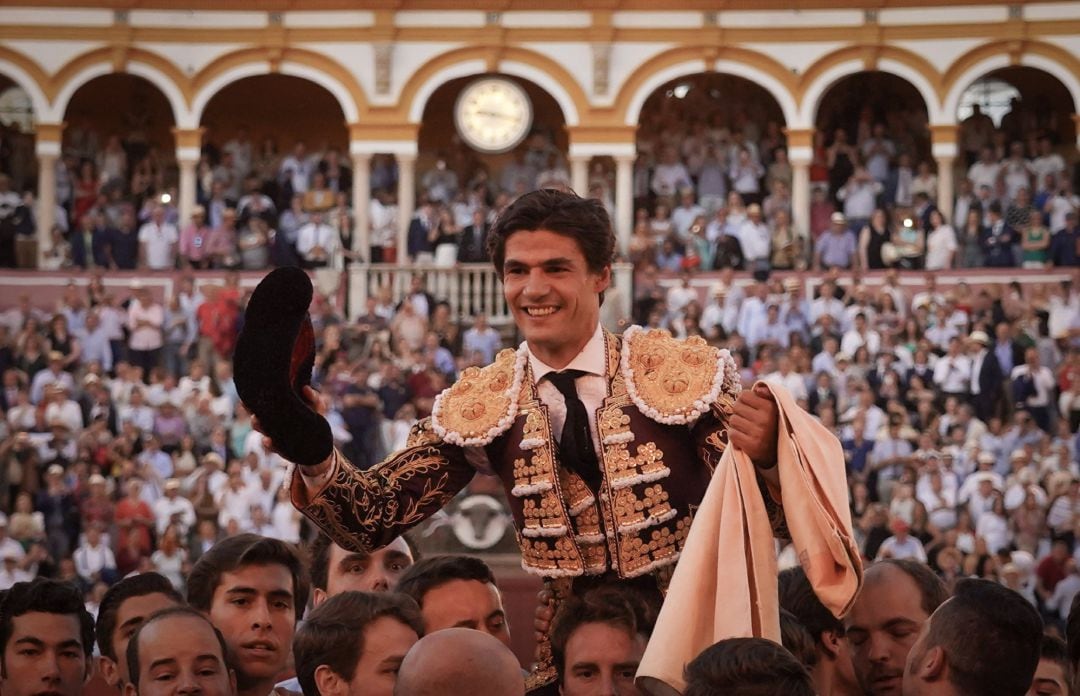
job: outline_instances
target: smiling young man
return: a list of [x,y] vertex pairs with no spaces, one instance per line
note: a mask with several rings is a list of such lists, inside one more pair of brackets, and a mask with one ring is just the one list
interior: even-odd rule
[[91,672],[94,631],[93,619],[85,609],[82,597],[73,585],[52,580],[38,579],[30,582],[16,583],[6,594],[0,606],[0,692],[7,696],[80,696]]
[[183,605],[183,599],[164,576],[151,572],[124,578],[108,589],[99,606],[96,630],[100,654],[99,663],[101,673],[109,685],[122,690],[129,677],[126,655],[127,646],[132,636],[150,615],[167,608]]
[[[743,450],[759,469],[762,494],[775,525],[782,520],[765,486],[776,487],[777,406],[767,393],[739,389],[739,375],[731,356],[695,337],[681,342],[666,332],[631,328],[618,337],[600,326],[600,306],[611,283],[615,238],[608,215],[600,202],[551,189],[524,194],[501,214],[487,238],[491,258],[503,281],[504,296],[525,342],[516,351],[505,350],[486,368],[469,368],[436,400],[431,416],[416,425],[405,448],[368,470],[357,469],[336,451],[320,463],[301,463],[291,485],[293,503],[346,550],[369,551],[385,545],[442,507],[480,471],[500,476],[507,492],[526,570],[546,579],[554,597],[563,598],[579,591],[579,578],[647,586],[659,600],[682,548],[695,510],[728,441]],[[555,671],[548,662],[538,671],[538,680],[553,682]],[[295,437],[295,433],[263,431],[270,439]],[[617,546],[607,541],[615,535],[623,541]]]
[[236,671],[238,696],[266,696],[274,691],[276,677],[287,671],[295,627],[306,606],[309,588],[302,561],[293,547],[281,541],[251,534],[243,534],[221,540],[198,560],[187,579],[188,604],[205,614],[214,626],[223,634]]

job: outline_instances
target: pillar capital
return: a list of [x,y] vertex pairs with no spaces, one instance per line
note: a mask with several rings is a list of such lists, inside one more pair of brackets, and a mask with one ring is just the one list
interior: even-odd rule
[[64,122],[56,122],[52,123],[44,122],[38,122],[34,124],[35,138],[38,143],[45,141],[58,143],[62,141],[62,134],[67,124]]
[[784,128],[783,132],[786,138],[788,148],[812,148],[815,129],[811,128]]
[[66,124],[62,122],[56,123],[40,123],[35,123],[35,154],[39,159],[60,157],[62,149],[62,134]]
[[617,158],[623,156],[636,157],[636,144],[635,140],[609,141],[588,141],[571,139],[568,151],[568,157],[572,160],[576,158],[590,159],[599,156],[609,156]]
[[205,126],[189,129],[173,127],[171,130],[175,140],[176,146],[178,151],[184,148],[192,148],[201,149],[203,142],[203,136],[206,130]]
[[950,143],[955,145],[958,138],[958,125],[954,123],[952,124],[930,124],[931,141],[933,145]]

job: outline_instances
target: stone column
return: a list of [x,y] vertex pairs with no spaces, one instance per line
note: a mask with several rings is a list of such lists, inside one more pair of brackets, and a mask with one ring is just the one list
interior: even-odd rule
[[813,129],[786,129],[788,156],[793,175],[791,192],[792,204],[792,221],[795,231],[810,239],[810,186],[809,169],[812,158],[812,147]]
[[1074,129],[1076,134],[1075,145],[1080,150],[1080,113],[1072,114],[1071,118],[1074,124]]
[[618,251],[624,255],[628,253],[634,217],[633,184],[633,169],[636,155],[628,152],[614,155],[616,166],[615,205],[615,230],[617,241]]
[[371,255],[369,211],[370,209],[370,153],[359,151],[354,147],[360,143],[351,143],[350,147],[353,173],[352,202],[354,225],[352,240],[352,251],[359,253],[363,261],[370,262]]
[[571,168],[571,187],[578,196],[585,197],[588,195],[588,167],[591,160],[591,156],[571,154],[569,157]]
[[932,139],[932,154],[936,163],[938,176],[937,206],[947,220],[955,226],[964,222],[951,220],[954,207],[954,166],[958,151],[957,144],[957,124],[938,124],[930,126]]
[[398,168],[398,189],[397,193],[399,216],[399,232],[397,248],[397,257],[398,263],[404,263],[406,259],[408,230],[414,213],[415,203],[415,173],[416,153],[396,153]]
[[[59,143],[44,143],[38,142],[36,146],[38,165],[38,195],[36,215],[37,267],[41,268],[45,252],[51,249],[51,231],[56,222],[56,163],[60,152]],[[54,153],[50,147],[43,148],[42,145],[49,146],[56,146]],[[26,253],[33,253],[28,248]]]
[[65,123],[38,123],[36,127],[35,153],[38,161],[37,208],[35,214],[37,249],[36,265],[40,268],[44,259],[44,254],[52,247],[51,232],[56,222],[56,165],[62,149],[62,134]]
[[197,185],[196,176],[198,162],[200,158],[202,139],[205,128],[185,129],[174,128],[173,132],[176,144],[176,157],[179,169],[179,180],[177,205],[179,220],[179,226],[182,230],[190,221],[193,210],[196,204]]
[[189,223],[196,201],[197,184],[196,179],[196,173],[198,158],[180,157],[178,152],[179,182],[177,204],[181,229]]

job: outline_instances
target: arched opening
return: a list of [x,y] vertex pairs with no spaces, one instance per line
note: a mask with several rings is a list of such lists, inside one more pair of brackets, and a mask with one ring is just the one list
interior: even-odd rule
[[[149,217],[149,204],[167,193],[175,204],[177,176],[173,130],[175,119],[168,99],[156,85],[141,77],[128,74],[115,73],[97,77],[84,84],[72,95],[64,115],[63,151],[65,167],[58,174],[58,202],[69,210],[71,227],[77,226],[85,213],[93,207],[105,210],[108,224],[119,225],[125,210],[132,210],[137,217]],[[98,196],[106,196],[108,205],[99,205]]]
[[1023,142],[1026,157],[1034,159],[1041,156],[1039,139],[1045,136],[1050,140],[1051,147],[1068,161],[1074,159],[1076,151],[1076,128],[1072,118],[1077,106],[1067,87],[1053,75],[1037,68],[1022,66],[1013,66],[992,71],[975,80],[962,94],[956,116],[961,125],[961,140],[959,145],[971,164],[976,160],[983,146],[992,146],[999,161],[1007,156],[1009,145],[1014,142]]
[[[634,235],[631,245],[631,259],[638,264],[656,262],[663,271],[677,271],[680,256],[687,267],[709,270],[740,262],[726,257],[720,233],[705,231],[716,218],[721,229],[723,216],[733,212],[730,223],[736,227],[744,205],[763,204],[770,225],[782,209],[790,220],[792,171],[787,162],[784,114],[778,100],[765,88],[745,78],[723,73],[705,73],[679,77],[656,88],[642,105],[636,136],[638,154],[634,174]],[[715,259],[698,254],[699,262],[694,266],[695,244],[715,250]],[[707,233],[708,245],[696,237]]]
[[335,206],[338,193],[350,196],[352,176],[348,154],[348,131],[340,104],[332,93],[314,82],[295,76],[271,74],[248,77],[229,84],[211,98],[202,113],[201,124],[205,129],[201,170],[209,169],[217,173],[214,177],[198,177],[197,197],[204,205],[214,197],[213,182],[216,178],[225,198],[235,203],[253,186],[269,196],[279,212],[287,210],[293,195],[305,195],[309,208]]
[[[912,207],[915,189],[908,180],[916,176],[932,178],[935,165],[932,157],[927,105],[918,89],[908,81],[894,74],[877,71],[866,71],[845,76],[832,85],[821,98],[815,120],[814,162],[811,167],[811,184],[828,189],[828,195],[838,207],[852,216],[851,203],[839,200],[839,191],[851,182],[854,187],[858,182],[857,172],[865,171],[877,186],[875,205],[891,209],[903,209]],[[860,209],[855,217],[868,217],[868,212]],[[811,229],[814,238],[824,230]]]
[[[570,182],[566,159],[568,143],[564,115],[555,99],[546,91],[530,81],[509,76],[489,74],[468,76],[448,81],[436,89],[426,102],[418,135],[417,192],[419,197],[447,205],[457,229],[471,224],[472,211],[479,205],[500,207],[511,198],[541,186]],[[475,106],[464,124],[459,124],[454,112],[462,99],[471,101]],[[506,128],[500,127],[498,121],[487,121],[487,115],[500,104],[506,104]],[[476,91],[481,80],[490,80],[490,91]],[[499,101],[521,99],[513,90],[520,90],[525,101]]]
[[34,149],[34,127],[35,117],[30,96],[25,90],[8,77],[0,74],[0,140],[3,144],[0,148],[0,173],[8,175],[12,190],[22,191],[34,188],[36,181],[36,159]]

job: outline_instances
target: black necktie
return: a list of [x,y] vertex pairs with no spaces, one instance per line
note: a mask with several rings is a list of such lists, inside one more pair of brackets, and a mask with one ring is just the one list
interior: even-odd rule
[[560,462],[572,471],[576,472],[595,493],[599,490],[601,479],[595,450],[593,446],[589,425],[589,415],[585,406],[578,396],[574,380],[586,373],[576,370],[568,370],[560,372],[550,373],[546,376],[564,397],[566,406],[566,417],[559,445]]

